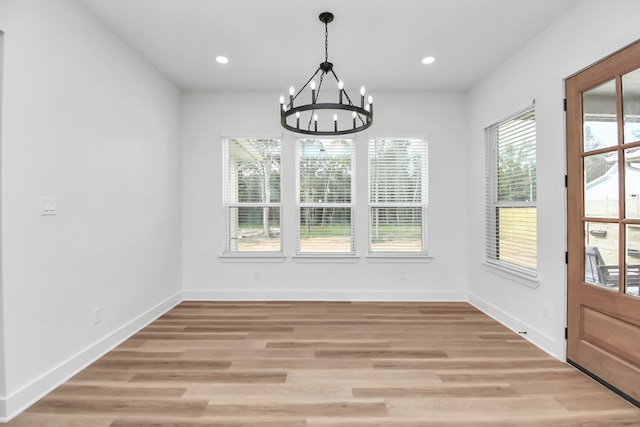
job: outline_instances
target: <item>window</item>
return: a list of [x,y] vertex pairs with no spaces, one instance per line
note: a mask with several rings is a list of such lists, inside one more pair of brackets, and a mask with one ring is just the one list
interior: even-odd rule
[[535,110],[533,106],[486,129],[487,153],[487,217],[487,233],[486,256],[489,262],[496,263],[504,267],[535,276],[537,267],[537,221],[536,202],[537,198],[536,177],[536,139]]
[[350,140],[299,139],[297,147],[298,239],[297,251],[301,254],[310,253],[354,253],[353,207],[354,207],[355,164],[352,144]]
[[282,252],[280,227],[281,221],[281,198],[280,194],[281,182],[281,145],[279,139],[225,139],[224,144],[224,204],[226,212],[226,253],[267,252]]
[[428,159],[426,141],[421,139],[376,139],[369,142],[369,223],[370,245],[369,249],[371,253],[426,253],[426,223],[428,200],[427,195]]

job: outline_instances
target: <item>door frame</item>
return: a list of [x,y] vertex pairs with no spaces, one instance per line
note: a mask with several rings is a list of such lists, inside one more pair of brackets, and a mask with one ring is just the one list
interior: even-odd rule
[[[584,221],[589,220],[584,216],[583,171],[583,163],[576,160],[583,157],[583,142],[582,93],[601,84],[616,79],[616,107],[618,120],[622,119],[621,86],[619,77],[640,67],[640,41],[636,41],[575,74],[565,79],[566,112],[565,121],[566,128],[567,212],[567,330],[566,357],[568,362],[640,408],[640,394],[635,390],[633,396],[624,391],[631,389],[624,379],[632,375],[637,376],[637,367],[631,368],[621,363],[616,366],[609,364],[603,368],[599,365],[607,364],[606,357],[592,356],[581,360],[579,354],[582,337],[582,302],[602,301],[604,309],[612,314],[640,304],[640,298],[624,294],[624,286],[621,282],[617,293],[594,286],[583,284],[585,254],[583,241]],[[624,235],[620,233],[618,257],[622,261],[625,257],[626,249]],[[619,215],[623,212],[625,200],[622,196],[619,201]],[[618,125],[618,142],[623,141],[622,131]],[[624,178],[624,162],[619,175],[621,182]],[[618,218],[618,226],[621,231],[625,224]],[[615,151],[624,150],[620,143],[616,146]],[[604,291],[611,300],[602,299]],[[625,263],[619,261],[620,269],[624,268]],[[616,379],[613,384],[605,376]],[[588,153],[597,154],[599,150],[593,150]]]

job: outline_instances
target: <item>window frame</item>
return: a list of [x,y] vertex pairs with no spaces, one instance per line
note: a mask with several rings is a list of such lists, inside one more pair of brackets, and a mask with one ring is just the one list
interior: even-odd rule
[[[489,265],[517,275],[523,278],[536,281],[538,274],[538,263],[537,259],[538,249],[537,216],[537,176],[533,182],[535,186],[535,194],[534,200],[525,200],[519,201],[513,200],[499,201],[499,170],[500,164],[498,148],[500,144],[499,128],[529,114],[533,114],[533,159],[535,163],[537,175],[537,124],[535,103],[485,128],[486,179],[485,240],[485,262]],[[500,250],[501,240],[499,236],[500,224],[498,209],[535,208],[536,231],[534,236],[535,240],[535,268],[515,262],[500,259]],[[517,144],[526,144],[522,138],[518,140]],[[528,232],[530,238],[532,233]]]
[[[354,138],[300,137],[295,139],[295,195],[296,217],[296,241],[295,258],[299,259],[308,258],[330,258],[339,259],[343,258],[347,260],[356,256],[356,226],[355,222],[356,214],[356,196],[357,190],[356,183],[357,179],[356,166],[357,159],[356,154],[356,144]],[[306,202],[301,202],[301,172],[300,168],[301,158],[301,149],[303,141],[342,141],[340,140],[349,141],[350,145],[350,203],[328,203],[324,202],[320,203]],[[303,208],[350,208],[350,251],[331,251],[327,250],[305,251],[301,250],[301,213]]]
[[[420,258],[429,257],[428,238],[428,214],[429,176],[428,172],[429,166],[429,146],[427,138],[413,137],[377,137],[368,140],[367,149],[367,169],[368,185],[367,189],[368,229],[367,233],[368,239],[368,252],[370,258],[409,258],[413,257]],[[407,202],[394,203],[386,202],[376,202],[372,201],[373,170],[372,163],[372,144],[377,147],[378,143],[385,141],[404,141],[421,142],[421,198],[420,202],[413,203]],[[377,208],[421,208],[421,217],[420,222],[421,226],[420,247],[419,251],[401,250],[394,251],[386,250],[374,250],[372,230],[373,226],[373,210]]]
[[[282,222],[283,216],[282,179],[283,174],[282,153],[282,137],[267,137],[223,137],[222,143],[223,151],[223,177],[222,181],[223,185],[223,206],[225,218],[225,236],[223,256],[240,258],[251,257],[278,257],[283,256],[284,239]],[[279,202],[245,202],[231,201],[231,190],[230,175],[232,166],[230,144],[234,141],[260,141],[262,140],[277,140],[279,144],[279,158],[280,177],[279,190],[280,188]],[[279,214],[280,235],[279,240],[279,249],[269,250],[257,250],[245,251],[232,248],[233,233],[231,224],[233,216],[231,210],[240,208],[279,208]],[[235,185],[236,193],[237,191],[237,181]]]

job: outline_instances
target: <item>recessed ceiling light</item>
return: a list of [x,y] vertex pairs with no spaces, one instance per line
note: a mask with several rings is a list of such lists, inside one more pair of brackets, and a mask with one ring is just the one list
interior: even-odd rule
[[227,64],[229,61],[227,57],[223,56],[217,56],[216,59],[217,62],[221,64]]
[[428,64],[432,64],[435,60],[435,57],[431,56],[428,56],[422,59],[422,63],[426,65]]

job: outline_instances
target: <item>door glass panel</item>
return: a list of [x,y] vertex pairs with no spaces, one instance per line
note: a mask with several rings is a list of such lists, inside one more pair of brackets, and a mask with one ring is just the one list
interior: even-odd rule
[[611,80],[587,91],[582,94],[583,112],[583,146],[585,152],[617,145],[618,139],[616,105],[615,80]]
[[590,217],[599,217],[618,218],[619,206],[619,186],[618,169],[617,152],[586,156],[584,160],[584,208],[585,216]]
[[614,223],[603,223],[587,222],[585,225],[585,249],[584,278],[585,282],[606,288],[617,290],[619,285],[618,244],[618,225]]
[[640,225],[627,225],[626,230],[626,271],[625,292],[630,295],[636,296],[640,295],[639,289],[640,285]]
[[625,192],[626,218],[635,219],[640,219],[640,148],[636,147],[636,148],[625,150],[624,154],[625,158]]
[[622,76],[622,89],[623,101],[624,123],[624,143],[628,143],[640,141],[640,68],[633,71]]

